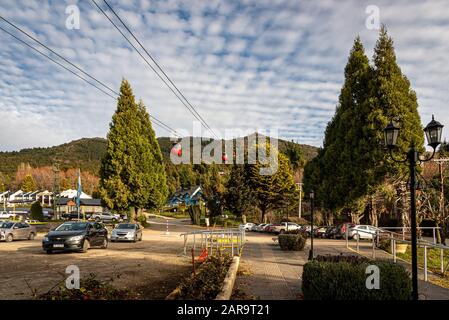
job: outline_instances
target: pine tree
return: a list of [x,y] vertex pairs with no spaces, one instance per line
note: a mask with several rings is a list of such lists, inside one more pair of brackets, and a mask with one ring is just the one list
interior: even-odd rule
[[44,219],[43,210],[40,202],[38,201],[35,202],[31,204],[30,212],[31,218],[39,221],[43,221]]
[[289,201],[292,203],[297,200],[297,194],[289,160],[284,154],[273,148],[267,143],[267,149],[269,153],[274,152],[278,159],[278,167],[275,173],[271,175],[261,175],[260,170],[264,165],[257,161],[256,164],[245,164],[245,174],[248,186],[253,190],[256,199],[256,203],[261,212],[261,219],[264,221],[266,214],[275,208],[284,207]]
[[22,182],[21,186],[21,190],[24,192],[28,192],[35,191],[36,189],[36,184],[32,175],[28,174],[29,175],[26,175]]
[[130,84],[124,79],[121,85],[117,108],[112,120],[107,138],[107,150],[102,162],[100,172],[100,193],[103,199],[109,207],[120,212],[125,212],[133,207],[136,215],[143,207],[152,208],[160,206],[165,200],[167,193],[165,171],[162,161],[162,156],[153,131],[149,117],[142,103],[137,105]]
[[255,194],[246,182],[244,166],[236,164],[232,166],[229,178],[226,184],[225,201],[226,207],[236,215],[241,216],[245,214],[254,206],[255,202]]

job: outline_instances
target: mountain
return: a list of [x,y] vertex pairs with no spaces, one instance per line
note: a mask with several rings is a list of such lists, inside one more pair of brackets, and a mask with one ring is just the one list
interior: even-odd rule
[[[101,160],[106,150],[106,140],[103,138],[84,138],[57,146],[47,147],[29,148],[11,152],[0,152],[0,173],[11,176],[15,173],[19,164],[23,163],[27,163],[34,167],[51,166],[54,162],[58,162],[61,170],[66,170],[70,168],[81,168],[82,171],[87,171],[96,175],[99,169]],[[168,137],[159,137],[158,141],[164,155],[168,156],[173,143]],[[302,150],[305,158],[308,161],[316,156],[318,148],[312,146],[300,144]],[[281,151],[285,150],[286,146],[295,142],[291,142],[279,139],[278,144]],[[207,144],[207,141],[202,144]]]

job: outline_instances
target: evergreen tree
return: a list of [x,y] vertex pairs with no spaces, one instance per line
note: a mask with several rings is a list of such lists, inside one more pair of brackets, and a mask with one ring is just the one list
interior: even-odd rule
[[209,212],[209,217],[214,217],[222,214],[223,210],[224,202],[224,193],[225,189],[222,178],[217,165],[213,163],[209,165],[209,169],[202,184],[203,197]]
[[34,178],[33,179],[32,175],[29,174],[24,177],[24,178],[21,185],[21,190],[24,192],[28,192],[35,191],[36,189],[36,184]]
[[260,169],[265,166],[258,161],[254,164],[245,164],[245,174],[248,185],[253,191],[256,199],[256,203],[261,212],[261,218],[264,222],[265,215],[273,209],[286,206],[284,205],[289,201],[292,203],[297,200],[297,194],[289,160],[285,155],[272,148],[267,144],[268,153],[274,152],[278,159],[278,167],[276,172],[271,175],[260,175]]
[[364,211],[366,196],[375,192],[377,187],[384,182],[387,176],[404,172],[406,167],[393,162],[384,148],[383,128],[395,117],[400,116],[401,135],[398,141],[400,152],[406,152],[411,140],[419,150],[423,150],[423,134],[417,107],[416,94],[410,89],[410,84],[397,65],[392,39],[388,35],[383,25],[375,48],[374,67],[370,67],[360,39],[356,38],[345,69],[345,81],[341,91],[336,112],[326,129],[323,149],[317,158],[309,164],[305,174],[307,183],[311,183],[322,201],[324,208],[337,211],[346,210],[351,214],[356,215]]
[[140,209],[147,207],[152,208],[160,206],[165,200],[167,193],[165,171],[162,161],[162,156],[153,131],[149,117],[142,103],[138,105],[135,101],[130,84],[124,79],[121,85],[116,111],[112,118],[107,139],[107,149],[101,165],[100,174],[100,194],[108,206],[117,211],[124,212],[130,208],[134,208],[136,217]]
[[44,217],[42,207],[40,202],[38,200],[31,205],[30,212],[31,218],[39,221],[43,221],[44,219]]
[[230,174],[230,176],[226,184],[225,201],[227,208],[232,211],[235,215],[240,216],[244,215],[252,208],[255,203],[255,196],[252,190],[246,182],[244,166],[242,165],[233,165]]

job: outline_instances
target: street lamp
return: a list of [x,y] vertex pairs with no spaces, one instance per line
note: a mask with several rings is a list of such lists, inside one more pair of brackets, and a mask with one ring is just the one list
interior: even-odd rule
[[390,155],[394,162],[404,163],[408,162],[410,173],[410,201],[411,217],[412,267],[412,285],[413,289],[412,296],[413,300],[418,300],[418,277],[417,254],[417,246],[416,203],[416,164],[431,160],[434,156],[438,145],[441,144],[441,137],[443,125],[437,121],[435,121],[432,114],[432,120],[424,129],[425,134],[429,145],[433,148],[432,156],[422,159],[417,151],[413,142],[412,143],[404,159],[396,159],[393,155],[393,151],[397,146],[397,139],[399,135],[400,127],[391,122],[386,126],[384,130],[385,144],[389,151]]
[[310,228],[311,236],[311,245],[309,253],[309,260],[313,260],[314,256],[313,249],[313,244],[314,232],[313,228],[314,214],[314,191],[312,190],[309,194],[309,195],[311,202],[311,230]]

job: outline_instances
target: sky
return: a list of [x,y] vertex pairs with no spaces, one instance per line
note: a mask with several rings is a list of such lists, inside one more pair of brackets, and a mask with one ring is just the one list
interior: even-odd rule
[[[398,63],[416,91],[423,125],[429,123],[432,113],[442,124],[449,124],[449,53],[449,1],[329,1],[257,0],[237,1],[193,0],[185,1],[107,0],[157,62],[219,137],[224,137],[226,130],[277,130],[279,137],[321,147],[326,125],[333,116],[342,84],[344,67],[355,37],[361,36],[367,55],[371,60],[378,31],[373,24],[371,6],[376,6],[380,23],[384,23],[394,40]],[[116,105],[113,99],[35,52],[0,30],[0,151],[7,151],[56,145],[84,137],[105,137]],[[17,25],[88,73],[118,92],[123,77],[130,82],[137,99],[142,99],[151,114],[182,134],[192,134],[194,117],[146,64],[90,0],[1,0],[0,15]],[[74,21],[68,7],[75,5],[79,10],[79,28],[67,27],[67,20]],[[33,42],[0,19],[0,27],[31,43]],[[158,136],[169,136],[168,131],[154,126]],[[95,1],[113,18],[112,14],[102,0]],[[203,128],[202,136],[211,136],[210,132]]]

